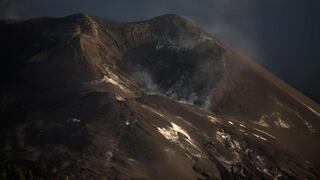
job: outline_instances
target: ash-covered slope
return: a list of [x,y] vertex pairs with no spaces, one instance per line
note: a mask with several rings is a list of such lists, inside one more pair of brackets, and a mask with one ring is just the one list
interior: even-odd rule
[[126,23],[105,20],[82,13],[61,18],[39,18],[18,22],[14,21],[0,24],[0,41],[1,72],[0,105],[1,133],[0,166],[9,178],[15,176],[7,166],[14,163],[22,168],[22,175],[31,170],[36,177],[61,178],[68,176],[72,179],[134,178],[157,179],[213,179],[300,178],[317,179],[320,175],[320,169],[318,149],[320,144],[319,133],[319,106],[262,68],[226,47],[220,42],[178,15],[165,15],[146,21]]

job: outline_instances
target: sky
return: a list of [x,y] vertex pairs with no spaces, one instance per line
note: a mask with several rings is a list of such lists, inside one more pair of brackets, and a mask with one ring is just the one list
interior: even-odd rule
[[0,0],[0,19],[11,18],[28,18],[42,16],[63,16],[79,12],[83,12],[109,19],[121,21],[133,21],[142,20],[165,14],[172,13],[180,15],[190,20],[195,24],[204,29],[209,33],[227,44],[232,48],[251,58],[258,63],[288,83],[301,91],[310,93],[319,97],[320,93],[320,0],[112,0],[4,0]]

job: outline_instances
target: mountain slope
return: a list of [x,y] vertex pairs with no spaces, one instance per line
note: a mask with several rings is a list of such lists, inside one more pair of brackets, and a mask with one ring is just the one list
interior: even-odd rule
[[320,169],[318,149],[320,144],[319,131],[319,106],[261,67],[230,49],[188,21],[176,15],[166,15],[140,22],[121,23],[102,19],[82,13],[60,18],[37,18],[19,22],[0,24],[1,74],[0,102],[1,136],[0,166],[3,170],[9,164],[16,164],[27,170],[32,170],[35,175],[53,178],[69,176],[73,179],[84,178],[125,178],[170,179],[178,178],[193,179],[199,178],[214,179],[280,178],[317,179]]

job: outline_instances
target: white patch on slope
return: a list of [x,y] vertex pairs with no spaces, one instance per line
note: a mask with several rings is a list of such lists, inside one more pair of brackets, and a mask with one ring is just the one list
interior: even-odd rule
[[121,78],[113,72],[107,67],[105,67],[105,75],[100,79],[86,82],[85,84],[93,85],[103,83],[109,83],[120,88],[122,90],[127,93],[128,93],[132,92],[126,87],[130,87],[130,83],[131,84],[133,83],[129,81],[129,80],[123,77]]
[[267,120],[269,116],[267,115],[262,115],[259,120],[259,122],[254,122],[257,124],[264,127],[270,127],[270,125],[266,122],[266,118]]
[[293,95],[291,95],[291,96],[306,107],[316,115],[319,117],[320,117],[320,113],[318,112],[314,109],[304,103],[303,102]]
[[302,120],[302,121],[306,126],[311,133],[315,133],[316,131],[316,129],[307,121],[297,112],[294,113]]
[[125,99],[121,96],[120,95],[116,95],[116,99],[119,101],[125,101]]
[[111,159],[114,155],[112,151],[108,151],[105,153],[105,157],[107,161],[110,161]]
[[232,149],[240,151],[241,150],[240,143],[238,141],[234,140],[232,140],[231,136],[225,132],[223,131],[219,131],[219,129],[216,133],[216,137],[217,141],[221,143],[223,145],[230,145],[230,146]]
[[230,142],[231,140],[231,139],[230,135],[224,132],[225,131],[219,131],[219,129],[216,133],[216,137],[217,141],[221,143],[221,144],[225,144],[225,142]]
[[80,123],[82,121],[80,119],[76,118],[71,118],[67,120],[67,122]]
[[175,117],[182,120],[184,120],[182,117],[178,116]]
[[218,156],[216,157],[219,162],[221,162],[222,165],[230,172],[231,172],[231,169],[234,163],[232,160],[228,160],[224,157],[220,155],[216,155]]
[[163,115],[160,113],[151,108],[146,106],[147,105],[143,105],[141,106],[148,110],[158,115],[163,118],[165,118],[164,115]]
[[261,139],[265,141],[269,141],[267,139],[254,133],[252,133],[256,138]]
[[129,121],[125,121],[125,125],[128,126],[130,125],[130,122]]
[[158,127],[158,132],[159,132],[167,139],[172,142],[182,145],[179,141],[179,138],[181,138],[181,134],[184,138],[186,142],[187,141],[193,148],[198,149],[199,149],[195,144],[193,140],[190,136],[186,131],[176,124],[172,122],[171,121],[171,126],[170,126],[166,128],[162,128]]
[[268,120],[268,119],[273,122],[275,126],[281,128],[285,128],[289,129],[291,127],[289,123],[283,120],[281,113],[277,112],[273,112],[269,115],[262,115],[259,122],[256,122],[254,123],[264,127],[270,127],[270,125],[264,120]]
[[304,119],[304,123],[311,133],[315,133],[316,131],[312,125],[308,122],[305,120]]
[[114,79],[110,77],[106,76],[104,76],[101,81],[106,83],[110,83],[118,87],[123,90],[126,90],[126,88],[122,85],[119,83],[118,79]]
[[268,165],[267,161],[266,163],[266,158],[262,156],[258,155],[256,155],[256,158],[253,163],[258,171],[259,171],[269,176],[274,177],[274,179],[278,179],[278,177],[275,177],[274,174],[271,174],[270,171],[273,171]]
[[276,137],[266,132],[256,128],[252,128],[255,130],[268,136],[274,139],[276,139]]
[[219,121],[218,119],[213,117],[213,116],[208,115],[207,118],[208,116],[209,121],[210,121],[215,124],[220,123],[220,119]]
[[[125,84],[118,75],[117,75],[107,67],[105,67],[105,72],[108,74],[104,76],[101,80],[101,81],[106,83],[110,83],[118,87],[122,90],[126,92],[130,92],[130,90],[124,86]],[[128,80],[125,81],[129,82]]]
[[233,144],[235,145],[235,150],[236,148],[239,152],[241,149],[241,147],[239,142],[235,140],[233,140]]
[[275,126],[282,128],[284,128],[289,129],[290,127],[291,126],[280,117],[277,117],[277,119],[275,122],[274,120]]
[[232,153],[234,155],[233,160],[228,160],[224,157],[220,155],[217,156],[217,159],[221,162],[224,167],[228,169],[229,173],[230,172],[233,164],[241,161],[239,152],[241,151],[241,147],[239,142],[233,139],[232,141],[232,137],[230,135],[223,131],[218,130],[216,133],[216,138],[218,142],[229,149]]
[[[255,130],[268,136],[274,139],[276,139],[276,137],[266,132],[261,130],[248,125],[246,126],[242,125],[241,122],[234,119],[233,120],[233,121],[238,122],[241,127],[246,128],[247,127]],[[240,132],[242,132],[246,135],[249,135],[244,131],[246,130],[240,129]]]
[[231,121],[228,121],[229,124],[233,125],[235,124]]
[[319,117],[320,117],[320,113],[316,111],[312,108],[303,103],[306,107]]

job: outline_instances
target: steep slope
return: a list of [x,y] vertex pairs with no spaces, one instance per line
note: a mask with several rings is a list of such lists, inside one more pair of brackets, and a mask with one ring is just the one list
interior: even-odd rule
[[22,167],[23,171],[31,170],[37,176],[55,178],[68,176],[73,179],[129,178],[162,179],[195,179],[199,178],[212,179],[301,178],[316,179],[320,176],[320,156],[317,151],[320,145],[319,130],[319,106],[256,64],[235,52],[188,21],[176,15],[165,15],[147,21],[123,23],[98,18],[82,13],[60,18],[37,18],[24,21],[0,24],[0,43],[1,71],[0,106],[1,132],[0,167],[5,171],[8,164],[16,164]]

